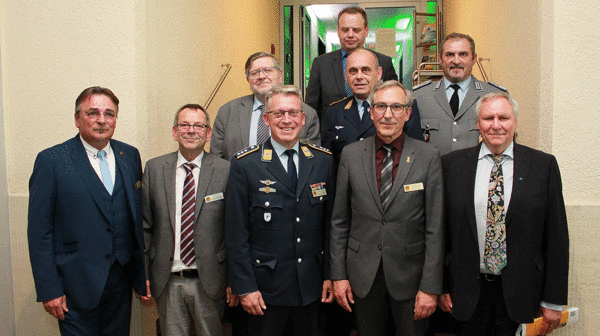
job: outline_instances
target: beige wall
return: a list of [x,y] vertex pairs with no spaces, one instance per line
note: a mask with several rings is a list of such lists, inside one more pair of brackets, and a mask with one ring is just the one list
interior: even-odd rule
[[594,83],[600,76],[600,70],[593,60],[600,52],[600,3],[596,1],[568,0],[555,0],[527,1],[517,0],[495,1],[445,0],[446,33],[455,31],[469,34],[475,38],[478,55],[492,60],[485,64],[494,81],[508,88],[520,105],[519,126],[519,142],[555,154],[560,166],[563,182],[563,191],[567,207],[571,242],[569,306],[580,307],[580,321],[556,333],[560,335],[595,335],[600,328],[600,289],[598,253],[600,206],[600,190],[596,182],[600,176],[600,151],[595,143],[599,140],[600,124]]
[[[243,70],[246,57],[257,51],[270,51],[272,42],[278,49],[279,29],[279,1],[248,0],[216,1],[110,0],[99,2],[0,0],[0,72],[1,76],[0,123],[2,127],[0,145],[0,211],[8,206],[9,211],[1,211],[0,236],[3,250],[0,271],[4,296],[0,295],[1,334],[32,335],[57,335],[56,323],[35,300],[35,293],[28,258],[26,235],[28,188],[27,184],[36,154],[43,149],[72,137],[77,133],[73,120],[74,100],[85,87],[99,85],[111,88],[121,100],[116,138],[138,147],[144,160],[177,149],[170,133],[174,111],[181,105],[192,102],[204,104],[224,70],[220,64],[231,63],[233,68],[209,109],[213,119],[219,106],[241,95],[250,93]],[[151,335],[152,314],[152,310],[143,312],[143,320],[148,321],[145,334]],[[142,327],[138,322],[133,328],[133,334],[142,335]]]

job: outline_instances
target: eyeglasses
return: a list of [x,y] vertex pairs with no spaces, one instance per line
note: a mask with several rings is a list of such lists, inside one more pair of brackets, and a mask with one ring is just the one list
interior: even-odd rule
[[98,119],[102,115],[107,119],[112,119],[116,118],[116,112],[109,110],[102,112],[101,112],[94,110],[90,110],[88,111],[84,111],[84,112],[88,118],[93,119]]
[[266,68],[262,68],[251,71],[249,71],[248,76],[253,79],[258,78],[261,72],[266,76],[269,77],[275,74],[275,73],[278,69],[274,67],[264,67]]
[[210,126],[202,124],[178,124],[176,125],[178,129],[178,130],[182,132],[186,132],[190,131],[190,129],[194,132],[200,132],[207,128],[211,127]]
[[276,119],[278,119],[283,118],[286,113],[290,116],[288,117],[294,118],[299,117],[303,111],[301,110],[287,110],[289,111],[281,110],[276,110],[272,111],[269,111],[264,113],[270,114]]
[[379,115],[379,116],[384,115],[388,108],[388,107],[391,109],[392,113],[395,117],[402,115],[409,107],[410,109],[410,105],[404,104],[395,103],[390,105],[388,105],[384,103],[374,103],[372,106],[372,111]]

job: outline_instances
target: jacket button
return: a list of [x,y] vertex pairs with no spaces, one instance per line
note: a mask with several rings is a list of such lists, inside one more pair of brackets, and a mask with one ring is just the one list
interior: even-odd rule
[[296,219],[296,222],[300,222],[300,218],[298,216]]
[[270,205],[271,204],[267,201],[266,203],[265,201],[265,207],[269,207]]
[[256,262],[256,264],[260,264],[260,260],[257,259]]
[[301,238],[297,238],[297,243],[300,243],[301,242]]
[[298,261],[296,262],[301,263],[302,262],[302,258],[298,258]]
[[381,245],[378,245],[378,250],[381,250],[382,249]]

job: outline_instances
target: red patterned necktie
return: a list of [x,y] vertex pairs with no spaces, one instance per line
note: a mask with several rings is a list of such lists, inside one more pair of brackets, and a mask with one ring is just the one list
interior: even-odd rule
[[194,177],[192,172],[195,164],[189,162],[182,165],[186,171],[182,200],[181,221],[180,255],[180,259],[185,265],[190,266],[195,262],[194,241],[194,220],[196,196],[196,189]]

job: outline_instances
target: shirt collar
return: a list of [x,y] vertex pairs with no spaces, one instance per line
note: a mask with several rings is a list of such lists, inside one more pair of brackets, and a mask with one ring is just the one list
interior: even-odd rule
[[[202,166],[201,165],[201,163],[204,153],[204,151],[202,151],[194,160],[190,161],[188,161],[194,164],[198,167]],[[184,164],[188,162],[179,151],[178,150],[177,168],[181,167]]]
[[[273,148],[278,156],[281,157],[287,149],[286,147],[280,144],[271,138],[271,143]],[[293,147],[290,149],[294,149],[298,155],[299,151],[299,142],[297,141]]]
[[349,54],[349,53],[342,49],[341,50],[342,58],[344,58],[348,56]]
[[[472,75],[463,81],[457,83],[462,91],[466,91],[468,88],[472,80]],[[455,84],[451,82],[445,77],[443,77],[444,85],[445,89],[448,90],[450,86],[450,85]]]
[[[404,140],[404,133],[403,133],[391,143],[392,146],[399,151],[402,151]],[[375,137],[375,147],[376,151],[380,150],[386,144],[377,134]]]
[[[486,143],[482,142],[481,145],[478,158],[480,160],[486,157],[487,156],[494,156],[494,155],[488,148],[485,144]],[[511,141],[510,145],[503,151],[502,155],[504,155],[512,159],[514,159],[514,141]]]
[[256,111],[260,106],[264,105],[260,100],[253,95],[253,104],[252,111]]
[[[99,150],[94,147],[88,143],[80,136],[80,138],[85,149],[87,153],[91,155],[95,158],[97,157],[97,154]],[[102,150],[106,151],[107,157],[111,154],[112,150],[110,144],[110,139],[108,143]]]

